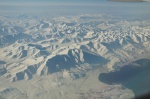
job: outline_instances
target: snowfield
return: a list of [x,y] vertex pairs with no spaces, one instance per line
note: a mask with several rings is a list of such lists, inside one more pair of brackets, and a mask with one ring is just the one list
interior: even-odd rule
[[[138,95],[132,88],[128,88],[121,83],[116,83],[110,84],[106,81],[101,81],[100,74],[103,73],[115,72],[117,70],[121,70],[124,66],[129,65],[137,60],[142,59],[150,59],[150,19],[142,19],[138,18],[133,20],[132,18],[126,19],[119,17],[108,15],[86,15],[70,16],[66,16],[51,18],[41,18],[32,16],[22,15],[12,17],[4,16],[0,16],[0,98],[3,99],[72,99],[126,99],[131,98]],[[146,65],[140,65],[141,67]],[[146,75],[150,75],[148,72]],[[125,75],[126,73],[121,74]]]

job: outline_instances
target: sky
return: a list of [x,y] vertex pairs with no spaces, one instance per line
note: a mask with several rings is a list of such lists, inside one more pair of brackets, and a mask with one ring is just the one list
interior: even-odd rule
[[40,4],[40,5],[44,4],[45,5],[100,5],[113,3],[109,0],[0,0],[0,5],[8,4],[9,5],[23,5],[27,4],[30,5],[28,4],[33,5]]
[[75,4],[83,4],[81,5],[85,4],[84,5],[88,4],[86,5],[91,4],[102,4],[100,3],[105,2],[105,0],[0,0],[1,4],[22,4],[20,5],[25,4],[52,4],[63,5],[61,4],[65,5],[72,4],[70,5]]
[[118,15],[116,14],[125,15],[138,15],[149,16],[150,14],[150,2],[134,3],[133,3],[113,2],[105,0],[0,0],[0,15],[5,14],[31,14],[35,15],[38,14],[45,15],[43,14],[56,15],[62,15],[85,14],[111,14]]

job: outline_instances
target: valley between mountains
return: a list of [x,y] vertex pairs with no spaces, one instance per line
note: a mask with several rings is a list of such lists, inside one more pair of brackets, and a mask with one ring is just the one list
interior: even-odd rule
[[[6,16],[0,16],[0,97],[3,99],[61,99],[84,99],[126,99],[134,97],[140,95],[142,92],[136,91],[140,89],[137,89],[129,87],[129,83],[137,83],[134,80],[138,81],[139,76],[142,81],[142,76],[148,77],[149,73],[143,73],[146,68],[149,63],[150,55],[150,19],[146,19],[134,18],[136,19],[119,17],[108,15],[88,15],[66,16],[50,18],[41,18],[33,16],[22,15],[18,15],[10,18]],[[123,71],[128,67],[134,71],[138,70],[137,75],[133,80],[127,79],[124,83],[120,78],[110,81],[108,80],[111,74],[115,75],[116,70],[118,75],[122,75],[121,78],[126,77],[128,71]],[[143,67],[145,69],[132,69],[135,67],[141,68]],[[126,73],[120,74],[121,70]],[[148,89],[143,92],[145,93],[150,90]],[[111,76],[115,78],[119,76]],[[148,62],[144,62],[148,60]],[[147,78],[143,78],[146,80]]]

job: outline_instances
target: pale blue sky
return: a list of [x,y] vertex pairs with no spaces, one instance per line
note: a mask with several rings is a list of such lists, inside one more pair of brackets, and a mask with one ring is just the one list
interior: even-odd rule
[[0,0],[1,4],[26,4],[24,3],[32,4],[36,4],[34,3],[39,4],[99,4],[104,2],[107,0]]
[[150,1],[149,3],[145,2],[139,3],[128,3],[116,2],[112,2],[105,0],[0,0],[0,15],[4,14],[2,13],[9,14],[30,14],[45,14],[45,13],[53,15],[76,14],[113,14],[118,15],[116,14],[124,15],[122,14],[129,15],[144,15],[142,16],[150,15]]

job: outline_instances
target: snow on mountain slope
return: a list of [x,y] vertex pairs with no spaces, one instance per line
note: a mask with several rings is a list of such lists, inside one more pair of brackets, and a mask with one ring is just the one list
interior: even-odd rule
[[[45,19],[41,18],[23,15],[24,16],[16,16],[9,18],[1,16],[0,33],[0,86],[4,87],[3,91],[0,88],[0,96],[5,97],[10,94],[10,97],[14,97],[17,98],[23,95],[25,99],[32,98],[38,98],[45,97],[45,99],[49,98],[49,97],[53,98],[62,97],[65,99],[69,97],[73,96],[77,98],[83,97],[87,97],[90,92],[92,98],[99,97],[103,95],[110,98],[110,94],[115,97],[119,98],[127,96],[126,93],[130,96],[131,90],[126,89],[119,86],[112,85],[110,86],[99,82],[98,77],[99,73],[103,73],[105,71],[112,71],[118,69],[125,63],[129,63],[132,61],[145,57],[149,57],[150,49],[150,19],[132,20],[117,18],[113,16],[99,15],[88,15],[70,16],[66,16],[54,18],[49,18]],[[13,96],[10,90],[13,92],[18,94],[18,96]],[[116,92],[116,94],[112,94],[112,90]],[[94,92],[90,90],[96,90]],[[6,94],[2,93],[6,91]],[[107,90],[103,90],[106,88]],[[23,84],[24,86],[20,85]]]
[[21,34],[12,34],[1,36],[0,39],[1,43],[0,41],[0,47],[7,46],[12,44],[16,42],[16,41],[23,42],[29,42],[27,41],[31,40],[31,36],[30,35],[19,33]]
[[[0,97],[1,99],[6,99],[7,96],[7,99],[20,99],[21,98],[21,99],[27,99],[27,96],[19,90],[17,88],[5,88],[5,89],[0,90]],[[19,94],[19,95],[16,95],[16,94]],[[1,95],[4,95],[4,96],[1,96]],[[4,94],[5,94],[5,95]],[[15,97],[15,98],[14,98]]]
[[[28,66],[39,64],[39,62],[35,63],[38,58],[43,57],[40,64],[36,66],[37,73],[38,74],[53,73],[52,68],[56,72],[66,69],[68,70],[73,67],[76,68],[81,63],[88,63],[90,64],[99,60],[99,64],[103,59],[98,58],[103,57],[109,61],[108,66],[109,69],[113,69],[115,65],[119,63],[128,61],[127,58],[135,59],[136,54],[144,53],[143,48],[144,47],[143,42],[149,42],[150,38],[149,31],[148,27],[146,30],[142,28],[148,26],[148,24],[141,26],[138,21],[124,21],[119,22],[119,21],[114,22],[113,20],[105,21],[101,21],[106,17],[101,15],[97,16],[93,16],[87,15],[88,16],[65,17],[55,18],[51,21],[50,19],[37,19],[39,18],[34,19],[31,17],[23,18],[19,18],[13,21],[9,20],[11,24],[4,22],[3,27],[10,28],[14,28],[17,34],[14,34],[12,30],[7,34],[2,33],[0,38],[1,42],[0,41],[1,47],[1,52],[4,59],[10,60],[14,60],[19,63],[23,63],[28,62],[28,65],[22,66],[28,69]],[[65,49],[67,53],[59,55],[59,53],[63,53],[61,49],[63,47],[71,47],[71,45],[75,49]],[[13,66],[9,65],[9,61],[6,64],[7,69],[8,68]],[[27,58],[33,60],[33,62],[27,60]],[[21,69],[22,72],[27,69]],[[86,57],[90,57],[90,59],[86,59]],[[18,64],[15,65],[13,67],[17,67]],[[60,48],[60,51],[55,51]],[[147,22],[143,20],[142,23]],[[25,76],[25,73],[21,74]],[[22,31],[24,33],[19,33]],[[19,21],[18,23],[15,21]]]
[[58,71],[66,70],[70,70],[72,68],[76,68],[80,66],[82,64],[87,63],[91,65],[103,64],[107,62],[107,60],[101,56],[90,53],[79,49],[66,49],[62,51],[66,53],[62,53],[55,55],[46,61],[46,66],[44,67],[41,72],[44,73],[45,71],[42,71],[45,70],[46,70],[46,73],[46,74],[51,73],[60,72]]

